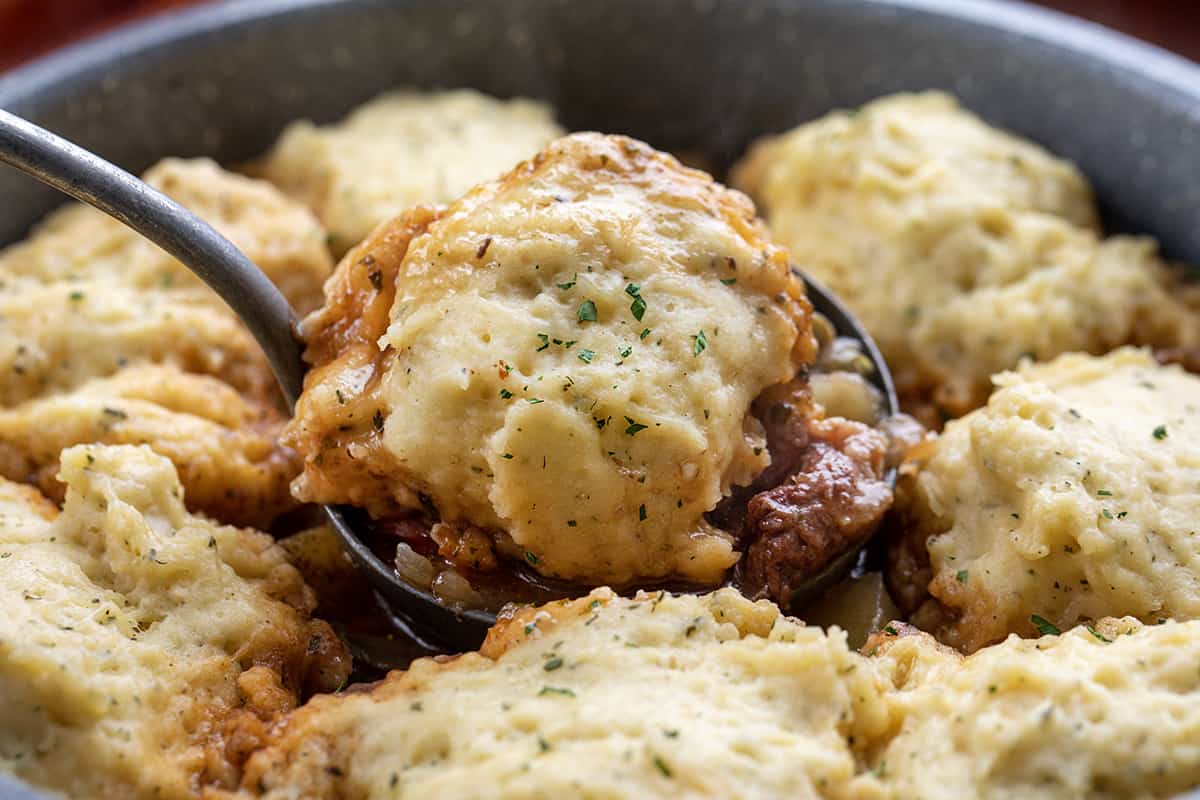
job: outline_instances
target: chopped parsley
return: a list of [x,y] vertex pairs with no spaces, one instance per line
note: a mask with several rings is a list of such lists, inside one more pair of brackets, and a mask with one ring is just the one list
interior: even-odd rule
[[541,343],[541,346],[536,349],[535,352],[539,352],[549,348],[550,344],[549,338],[548,334],[538,333],[537,337]]
[[1112,491],[1102,489],[1097,491],[1097,496],[1112,496]]
[[698,356],[707,348],[708,344],[707,338],[705,332],[701,329],[693,338],[693,352],[694,356]]
[[597,310],[594,302],[590,299],[583,302],[580,306],[577,313],[577,318],[579,322],[593,322],[597,321]]
[[673,773],[671,769],[664,759],[658,755],[653,756],[653,763],[656,768],[665,778],[673,778]]
[[624,418],[628,424],[627,428],[625,430],[626,435],[633,436],[639,432],[648,428],[648,426],[643,424],[638,423],[630,417],[626,416]]
[[85,296],[84,292],[80,291],[72,291],[69,295],[69,299],[72,301],[78,301],[83,300]]
[[632,351],[632,347],[626,347],[619,349],[618,353],[622,359],[628,358]]
[[514,458],[513,454],[507,452],[502,455],[502,459],[503,458],[507,460],[511,460]]
[[545,661],[543,668],[547,672],[556,670],[562,667],[564,663],[562,657],[555,656]]
[[595,356],[595,352],[590,349],[582,349],[577,355],[578,359],[586,363],[591,363]]
[[894,636],[898,635],[898,631],[890,624],[884,627],[884,632],[889,635]]
[[961,570],[956,573],[956,579],[958,583],[963,584],[967,583],[969,576],[968,570]]
[[499,394],[502,399],[508,399],[514,396],[512,392],[505,388],[501,388]]
[[736,278],[731,278],[727,279],[721,279],[721,283],[728,286],[736,283]]
[[567,523],[568,527],[576,527],[577,525],[577,521],[573,519],[569,519],[571,520],[567,520]]
[[642,320],[647,307],[646,303],[640,294],[640,285],[631,283],[625,287],[625,293],[633,298],[630,308],[632,314],[636,320],[640,321]]
[[1154,429],[1152,433],[1153,437],[1157,440],[1162,440],[1168,437],[1166,425],[1159,425]]
[[646,506],[642,503],[639,507],[639,521],[645,521],[647,518]]
[[549,695],[560,695],[572,697],[577,697],[574,691],[568,688],[548,686],[549,685],[541,687],[543,688],[538,692],[538,696]]
[[639,335],[639,339],[644,340],[651,332],[651,328],[644,328]]
[[526,561],[531,565],[536,565],[540,562],[540,558],[535,554],[527,550],[524,555]]
[[1061,634],[1060,629],[1039,615],[1035,614],[1030,616],[1030,620],[1041,635],[1057,635]]
[[539,404],[544,402],[544,400],[539,398],[527,398],[527,402],[530,404]]
[[1086,628],[1089,633],[1096,638],[1101,641],[1107,643],[1111,643],[1112,640],[1109,639],[1102,634],[1097,631],[1092,625],[1087,625]]
[[1113,519],[1113,514],[1106,508],[1102,509],[1101,513],[1104,518],[1109,520]]
[[573,288],[576,284],[577,276],[577,272],[571,280],[563,283],[558,283],[557,286],[560,289],[565,291]]

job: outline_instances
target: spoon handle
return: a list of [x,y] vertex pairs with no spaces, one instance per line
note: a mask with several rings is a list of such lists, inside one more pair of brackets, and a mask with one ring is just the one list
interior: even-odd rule
[[236,246],[201,219],[129,173],[90,152],[26,120],[0,109],[0,160],[78,200],[88,204],[117,219],[179,260],[217,293],[250,330],[265,353],[290,409],[301,392],[305,368],[301,357],[302,347],[294,333],[296,318],[286,299],[261,271]]

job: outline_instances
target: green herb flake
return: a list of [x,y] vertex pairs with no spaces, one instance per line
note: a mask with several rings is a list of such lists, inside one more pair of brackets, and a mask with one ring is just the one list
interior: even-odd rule
[[569,519],[571,520],[567,520],[567,526],[570,527],[576,527],[577,525],[577,521],[573,519]]
[[560,289],[565,291],[573,288],[576,284],[577,276],[577,272],[571,280],[563,283],[558,283],[557,286]]
[[502,399],[509,399],[513,397],[513,393],[505,388],[501,388],[499,394]]
[[890,624],[884,627],[884,632],[889,635],[894,636],[898,635],[898,631]]
[[665,778],[673,778],[673,773],[670,767],[662,757],[656,754],[653,758],[653,763],[656,768]]
[[635,319],[640,322],[643,318],[647,307],[645,300],[639,295],[635,295],[630,306],[630,310]]
[[571,697],[576,697],[576,693],[572,690],[568,688],[548,686],[543,686],[541,690],[538,692],[538,696],[549,695],[559,695]]
[[1089,633],[1097,639],[1103,642],[1107,643],[1111,643],[1112,640],[1109,639],[1102,634],[1097,631],[1092,625],[1087,625],[1086,628]]
[[597,321],[597,310],[594,302],[590,299],[583,302],[580,306],[577,313],[577,318],[579,322],[593,322]]
[[647,518],[646,506],[642,503],[639,507],[639,521],[645,521]]
[[549,348],[550,344],[549,338],[548,334],[538,333],[537,337],[542,345],[536,348],[535,352],[541,352],[541,351]]
[[540,751],[542,752],[548,752],[551,748],[550,743],[542,737],[539,735],[537,739]]
[[625,431],[626,435],[633,436],[639,432],[648,428],[648,426],[643,424],[638,423],[630,417],[626,416],[624,418],[628,425]]
[[632,351],[632,347],[625,347],[618,350],[619,355],[622,359],[627,358],[631,355]]
[[595,351],[588,349],[582,349],[577,355],[578,359],[586,363],[591,363],[595,356]]
[[967,583],[969,576],[968,570],[961,570],[956,573],[956,579],[958,583],[963,584]]
[[530,404],[540,404],[544,402],[544,400],[539,398],[527,398],[527,402]]
[[1101,513],[1104,518],[1109,520],[1113,519],[1113,514],[1109,510],[1105,508],[1106,509],[1102,509]]
[[502,459],[503,458],[507,460],[511,460],[514,458],[513,454],[507,452],[502,455]]
[[540,558],[535,554],[527,550],[524,555],[526,561],[531,565],[535,566],[540,562]]
[[1039,615],[1035,614],[1030,616],[1030,620],[1041,635],[1061,635],[1060,629]]
[[639,335],[639,339],[643,340],[652,333],[650,328],[644,328]]
[[1168,435],[1166,425],[1159,425],[1154,429],[1152,434],[1155,439],[1160,441],[1165,439]]
[[1097,496],[1112,496],[1112,491],[1102,489],[1097,491]]
[[707,338],[705,332],[701,329],[693,338],[693,352],[694,356],[698,356],[707,348],[708,344]]
[[727,279],[721,279],[721,283],[727,286],[736,284],[736,278],[731,278]]
[[543,669],[548,672],[556,670],[562,667],[564,663],[562,657],[554,656],[546,661],[544,664]]
[[83,300],[85,296],[84,292],[80,291],[71,291],[68,298],[72,301],[79,301]]

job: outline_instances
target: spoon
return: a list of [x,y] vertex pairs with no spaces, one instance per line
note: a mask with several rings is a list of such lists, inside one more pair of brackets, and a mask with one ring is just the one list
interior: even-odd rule
[[[70,196],[114,217],[176,258],[215,291],[248,328],[265,353],[290,411],[302,391],[305,370],[295,314],[282,294],[237,247],[202,220],[124,170],[38,126],[0,109],[0,160]],[[457,611],[440,603],[436,597],[401,580],[397,572],[372,552],[356,531],[368,530],[369,520],[361,510],[343,506],[324,506],[324,511],[351,560],[365,574],[384,601],[392,622],[421,646],[433,651],[460,652],[477,648],[496,618],[493,613],[477,609]],[[883,396],[887,415],[899,409],[888,367],[865,330],[831,293],[805,276],[806,292],[816,311],[828,318],[840,335],[856,339],[874,368],[870,379]],[[863,558],[864,544],[845,553],[813,579],[813,585],[828,586]]]

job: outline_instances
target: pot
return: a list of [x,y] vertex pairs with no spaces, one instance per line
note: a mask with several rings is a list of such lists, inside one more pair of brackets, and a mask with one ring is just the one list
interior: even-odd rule
[[[200,156],[236,163],[265,151],[288,121],[304,117],[327,123],[388,88],[468,86],[498,96],[524,95],[549,101],[565,127],[631,134],[663,149],[701,151],[720,172],[756,137],[895,91],[941,88],[955,93],[969,109],[1076,162],[1094,184],[1109,231],[1138,231],[1158,237],[1168,257],[1200,262],[1200,66],[1091,24],[1021,4],[985,0],[505,0],[242,0],[163,15],[63,50],[0,77],[0,107],[30,119],[137,173],[165,155]],[[17,240],[62,197],[11,170],[0,170],[0,245]],[[0,799],[38,796],[0,777]]]

